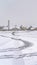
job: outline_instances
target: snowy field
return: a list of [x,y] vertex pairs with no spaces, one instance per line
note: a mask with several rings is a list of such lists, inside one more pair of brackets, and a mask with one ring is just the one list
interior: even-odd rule
[[7,32],[9,31],[4,32],[0,31],[0,65],[37,65],[37,31],[22,31],[10,32],[11,31]]

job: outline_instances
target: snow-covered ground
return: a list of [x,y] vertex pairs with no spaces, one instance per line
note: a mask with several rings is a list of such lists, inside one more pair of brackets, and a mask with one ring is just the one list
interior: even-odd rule
[[4,32],[0,31],[0,65],[37,65],[37,31],[22,31],[10,32],[11,31],[7,32],[9,31]]

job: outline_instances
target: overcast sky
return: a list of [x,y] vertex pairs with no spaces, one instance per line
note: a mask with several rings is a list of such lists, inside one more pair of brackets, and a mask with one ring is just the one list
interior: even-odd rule
[[36,25],[37,27],[37,0],[0,0],[0,25],[7,25],[8,18],[10,21],[11,25],[17,25],[15,24],[19,25],[23,24],[24,25]]

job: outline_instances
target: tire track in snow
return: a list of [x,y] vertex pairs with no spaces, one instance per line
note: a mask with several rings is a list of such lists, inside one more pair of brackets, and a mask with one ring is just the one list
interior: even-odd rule
[[2,35],[0,35],[0,36],[12,39],[18,41],[16,40],[23,42],[24,44],[24,45],[17,48],[10,48],[4,49],[0,49],[0,52],[3,52],[14,51],[22,50],[28,47],[31,47],[33,44],[31,42],[20,39],[16,39],[16,38],[9,37]]
[[[8,38],[18,41],[16,40],[23,42],[24,44],[24,45],[17,48],[10,48],[4,49],[0,49],[0,53],[3,52],[9,52],[16,51],[20,51],[28,47],[31,47],[33,44],[31,42],[20,39],[17,39],[15,38],[2,35],[0,35],[2,37]],[[32,54],[31,53],[27,53],[29,54],[24,54],[16,56],[14,55],[2,55],[1,54],[0,59],[12,58],[16,58],[17,59],[25,57],[29,57],[30,55],[31,54],[32,57]],[[33,56],[34,55],[36,54],[33,54]]]

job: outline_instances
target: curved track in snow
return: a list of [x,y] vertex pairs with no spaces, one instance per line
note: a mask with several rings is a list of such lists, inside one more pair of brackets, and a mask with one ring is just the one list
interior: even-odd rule
[[14,51],[22,50],[28,47],[31,47],[33,44],[28,41],[22,40],[23,39],[18,39],[10,37],[4,36],[5,35],[0,35],[0,36],[12,39],[18,41],[16,40],[23,42],[24,44],[24,45],[17,48],[10,48],[4,49],[0,49],[0,52],[3,52]]
[[[6,52],[11,52],[16,51],[20,51],[28,47],[32,47],[33,44],[31,42],[20,39],[15,38],[7,36],[1,35],[0,36],[3,37],[8,38],[18,41],[16,40],[23,42],[24,44],[24,45],[17,48],[12,48],[0,49],[0,53],[3,52],[3,53]],[[17,56],[16,56],[12,54],[13,55],[9,54],[11,55],[4,54],[6,55],[2,55],[1,54],[0,59],[13,58],[19,59],[20,58],[26,57],[37,56],[37,52],[33,52],[35,53],[27,53],[21,54]],[[15,35],[15,34],[16,33],[12,34]]]

